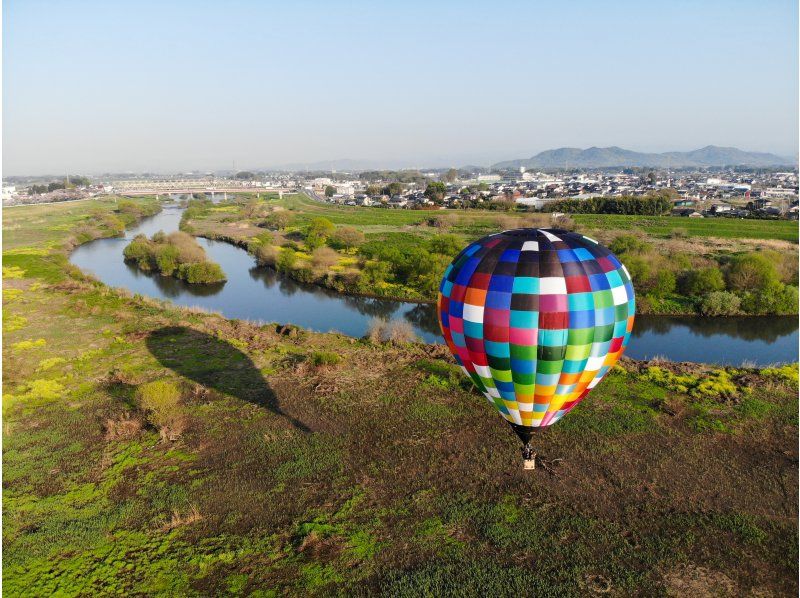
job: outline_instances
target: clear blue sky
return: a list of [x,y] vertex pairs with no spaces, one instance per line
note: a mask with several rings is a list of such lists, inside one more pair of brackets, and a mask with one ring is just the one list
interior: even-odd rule
[[5,0],[3,10],[3,174],[206,169],[267,167],[286,163],[351,158],[424,165],[487,164],[561,146],[619,146],[642,151],[689,150],[712,143],[796,156],[798,139],[798,3],[790,0],[715,1],[559,2],[334,2],[70,1]]

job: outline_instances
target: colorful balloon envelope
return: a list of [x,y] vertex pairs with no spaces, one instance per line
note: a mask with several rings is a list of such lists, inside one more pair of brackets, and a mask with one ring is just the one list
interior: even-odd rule
[[531,433],[556,422],[577,405],[601,380],[622,355],[632,330],[635,310],[634,290],[627,269],[612,252],[594,240],[574,232],[554,229],[517,229],[487,236],[467,246],[445,270],[438,299],[438,316],[444,339],[456,360],[493,407],[509,422],[529,450]]

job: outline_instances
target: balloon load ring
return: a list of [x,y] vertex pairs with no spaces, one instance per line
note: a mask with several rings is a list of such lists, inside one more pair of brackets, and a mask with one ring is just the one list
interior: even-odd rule
[[458,363],[490,404],[510,424],[522,441],[524,469],[535,469],[537,457],[530,443],[531,435],[559,421],[587,396],[620,358],[630,338],[635,315],[635,296],[630,274],[621,262],[611,251],[594,240],[578,233],[557,229],[524,228],[506,231],[487,236],[467,246],[446,269],[440,287],[437,312],[444,340]]

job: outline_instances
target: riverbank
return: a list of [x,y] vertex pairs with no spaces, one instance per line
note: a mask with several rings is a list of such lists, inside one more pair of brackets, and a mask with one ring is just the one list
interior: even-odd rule
[[[380,298],[367,298],[344,294],[316,285],[298,282],[270,268],[255,266],[257,257],[233,244],[198,237],[198,241],[210,258],[222,265],[230,278],[224,286],[201,286],[185,284],[176,279],[145,273],[124,263],[124,244],[116,240],[99,240],[82,245],[71,254],[69,261],[111,287],[189,307],[198,306],[230,318],[244,319],[255,322],[290,322],[318,332],[337,331],[358,338],[368,335],[374,336],[388,327],[408,338],[412,334],[423,342],[442,343],[434,305],[393,301]],[[649,316],[639,314],[626,354],[639,360],[659,356],[676,361],[683,360],[735,365],[746,362],[756,366],[796,360],[797,356],[797,320],[790,317],[754,318],[710,318],[663,316]],[[183,211],[175,206],[167,206],[161,214],[144,222],[126,234],[127,241],[139,234],[153,235],[161,231],[175,231],[183,219]]]
[[[318,285],[345,294],[426,303],[434,303],[441,271],[465,243],[499,229],[526,226],[551,226],[550,215],[525,213],[382,210],[374,208],[351,208],[322,204],[297,196],[287,196],[279,200],[230,202],[219,206],[196,201],[182,220],[181,229],[199,236],[231,242],[253,254],[262,265],[274,267],[293,280]],[[791,315],[797,312],[797,244],[780,239],[762,240],[735,238],[727,227],[724,237],[688,237],[684,234],[665,237],[630,231],[631,219],[621,222],[622,229],[580,229],[610,246],[627,265],[637,287],[637,313],[649,315],[701,315],[705,317],[744,315]],[[345,231],[352,240],[345,244],[336,236]],[[713,233],[713,228],[694,228],[694,232]],[[662,221],[655,230],[662,234],[665,225]],[[768,234],[759,227],[752,234]],[[599,216],[586,222],[597,224]]]
[[[4,545],[3,581],[9,593],[250,594],[328,595],[335,591],[408,595],[467,591],[475,586],[572,597],[595,591],[648,595],[666,587],[681,591],[790,594],[797,593],[797,368],[729,368],[625,360],[562,422],[538,435],[537,451],[552,463],[551,471],[522,472],[517,439],[501,419],[469,385],[442,346],[377,342],[237,321],[111,289],[50,256],[94,208],[113,209],[102,202],[80,214],[4,215]],[[152,409],[154,390],[162,389],[167,410]]]
[[[432,299],[410,298],[399,293],[395,295],[390,291],[382,294],[356,291],[345,286],[345,280],[337,279],[335,275],[324,274],[317,278],[306,275],[298,275],[298,270],[279,270],[275,264],[259,263],[261,267],[269,268],[276,272],[301,284],[311,284],[346,296],[373,299],[379,299],[424,305],[435,305],[436,301]],[[214,241],[227,243],[244,250],[253,255],[253,245],[245,238],[238,238],[223,234],[208,232],[196,236]],[[253,258],[258,262],[257,256]]]

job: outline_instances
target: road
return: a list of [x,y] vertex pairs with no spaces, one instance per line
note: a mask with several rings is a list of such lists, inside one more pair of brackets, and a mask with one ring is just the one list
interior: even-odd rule
[[318,195],[311,189],[305,188],[301,188],[301,192],[307,195],[311,199],[323,203],[329,203],[325,199]]

